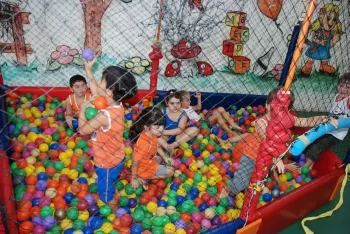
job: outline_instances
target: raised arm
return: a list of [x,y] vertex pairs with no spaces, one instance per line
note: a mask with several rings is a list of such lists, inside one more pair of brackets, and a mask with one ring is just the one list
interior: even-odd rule
[[200,111],[202,108],[201,93],[197,92],[195,95],[195,96],[197,99],[197,105],[192,107],[194,111]]
[[93,74],[92,69],[93,65],[96,61],[96,59],[95,57],[92,61],[88,61],[90,62],[84,60],[86,74],[88,78],[89,82],[90,89],[93,96],[97,96],[97,93],[98,83]]

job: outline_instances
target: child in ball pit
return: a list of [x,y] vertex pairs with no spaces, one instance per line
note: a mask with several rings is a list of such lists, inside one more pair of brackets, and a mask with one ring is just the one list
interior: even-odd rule
[[[304,153],[306,157],[306,161],[304,166],[312,168],[314,162],[318,160],[321,156],[323,152],[327,150],[333,146],[339,143],[348,135],[349,129],[347,128],[342,128],[324,135],[315,141],[314,143],[307,147]],[[350,73],[345,73],[340,77],[337,88],[337,93],[332,104],[329,114],[329,116],[337,119],[350,117]]]
[[[219,124],[219,125],[222,129],[228,133],[233,133],[234,135],[233,130],[243,131],[242,130],[238,125],[234,123],[233,119],[227,114],[226,110],[222,107],[218,107],[211,112],[213,113],[208,114],[204,120],[206,122],[210,124],[211,125]],[[201,117],[198,115],[196,111],[200,111],[202,107],[201,94],[202,93],[197,92],[196,91],[195,96],[197,99],[197,105],[195,106],[191,106],[190,93],[187,91],[182,90],[180,93],[182,99],[181,106],[182,108],[186,113],[191,122],[192,122],[196,123],[201,121]],[[231,142],[237,141],[236,138],[231,138]],[[243,138],[239,138],[238,140],[242,139]]]
[[[174,170],[173,165],[175,161],[171,158],[166,156],[162,148],[158,144],[158,139],[163,133],[165,121],[163,113],[157,108],[153,107],[149,107],[143,110],[136,122],[130,129],[130,139],[136,142],[133,153],[132,174],[131,185],[135,190],[141,183],[146,191],[148,188],[148,180],[157,179],[165,179],[173,176]],[[162,161],[166,162],[170,166],[160,165]]]
[[81,105],[86,101],[89,101],[91,97],[91,93],[87,91],[87,84],[86,80],[83,76],[79,75],[75,75],[70,78],[69,85],[70,83],[70,90],[74,93],[70,95],[69,95],[67,99],[66,100],[66,107],[65,118],[67,123],[70,128],[73,128],[73,123],[72,125],[73,120],[78,118]]
[[174,149],[181,145],[181,143],[190,141],[190,140],[198,135],[199,131],[198,127],[187,127],[187,120],[188,118],[185,111],[181,107],[182,98],[180,92],[174,89],[168,91],[164,100],[163,105],[164,105],[163,112],[165,119],[165,127],[163,132],[163,136],[158,140],[159,143],[163,148],[168,149],[169,153],[173,153]]
[[92,68],[96,58],[89,62],[84,61],[86,73],[89,80],[91,92],[95,98],[97,95],[106,99],[107,103],[107,107],[99,111],[92,119],[88,121],[85,115],[85,111],[87,107],[92,105],[91,101],[87,101],[82,104],[79,116],[79,134],[86,135],[96,132],[91,140],[93,152],[93,158],[95,165],[95,169],[97,176],[98,194],[100,199],[111,206],[114,211],[117,207],[117,198],[118,194],[115,189],[115,183],[124,165],[125,158],[123,134],[124,128],[124,109],[121,102],[126,99],[130,98],[137,93],[137,84],[133,75],[126,70],[116,66],[106,67],[102,74],[102,78],[99,82],[93,77]]
[[[266,128],[270,119],[270,109],[272,101],[281,87],[277,87],[268,93],[266,104],[266,114],[260,118],[255,121],[255,132],[245,137],[240,143],[246,145],[242,147],[242,153],[238,169],[228,187],[225,188],[220,195],[220,197],[225,197],[229,195],[227,193],[236,194],[248,188],[250,179],[253,172],[258,154],[259,148],[261,143],[266,137]],[[303,118],[295,117],[296,119],[294,126],[299,127],[312,127],[321,123],[329,118],[326,116],[314,116],[316,117]],[[279,173],[283,173],[285,169],[292,171],[296,171],[300,169],[293,163],[288,164],[284,165],[282,160],[273,160],[277,167],[276,169]],[[291,91],[291,100],[289,108],[291,111],[293,104],[294,100],[294,96]],[[337,121],[331,118],[331,123],[335,126],[337,126]]]

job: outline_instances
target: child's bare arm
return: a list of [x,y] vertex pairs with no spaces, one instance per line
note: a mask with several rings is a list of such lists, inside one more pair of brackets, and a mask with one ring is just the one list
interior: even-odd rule
[[195,95],[195,96],[197,99],[197,105],[192,107],[194,111],[200,111],[202,108],[201,93],[197,92]]
[[66,103],[66,108],[65,117],[66,121],[69,126],[70,127],[72,128],[73,115],[73,111],[72,106],[69,100],[68,101],[68,97]]
[[316,117],[302,118],[295,117],[296,119],[295,123],[294,125],[298,127],[314,127],[314,126],[326,121],[330,120],[331,124],[335,126],[336,128],[338,125],[338,121],[332,118],[328,118],[327,116],[314,116]]
[[255,130],[258,134],[261,140],[264,140],[266,137],[266,128],[267,126],[265,121],[261,119],[258,119],[255,123]]
[[178,135],[182,134],[185,128],[186,128],[187,122],[187,118],[188,118],[185,114],[181,119],[177,128],[176,129],[166,130],[163,131],[163,135],[169,136]]
[[93,96],[97,96],[97,92],[98,84],[92,72],[92,68],[94,63],[96,62],[96,58],[95,58],[91,61],[85,61],[84,59],[85,69],[89,82],[90,89]]
[[161,155],[161,157],[166,163],[171,165],[172,166],[174,165],[174,161],[171,157],[167,157],[165,154],[164,150],[163,149],[160,145],[158,145],[157,152],[160,157]]

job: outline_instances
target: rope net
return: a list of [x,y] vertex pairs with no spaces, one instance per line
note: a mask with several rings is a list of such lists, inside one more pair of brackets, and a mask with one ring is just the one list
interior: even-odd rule
[[[323,175],[317,164],[324,152],[333,147],[339,158],[328,165],[327,173],[339,167],[349,144],[347,133],[350,102],[349,48],[348,44],[349,6],[346,1],[318,1],[313,14],[308,15],[309,1],[271,0],[244,1],[240,0],[219,1],[199,0],[92,0],[60,1],[26,0],[10,1],[0,0],[0,56],[2,78],[0,144],[5,153],[1,154],[1,177],[6,179],[11,175],[12,183],[1,196],[1,222],[24,233],[74,233],[80,230],[84,233],[183,233],[217,232],[225,223],[241,220],[236,229],[256,219],[255,210],[302,186]],[[290,92],[283,88],[288,72],[293,80]],[[302,47],[301,56],[293,57],[294,51]],[[300,29],[308,21],[307,32]],[[232,227],[227,226],[226,232],[233,232]],[[15,204],[17,210],[11,210],[11,204]],[[298,137],[314,127],[308,134]]]

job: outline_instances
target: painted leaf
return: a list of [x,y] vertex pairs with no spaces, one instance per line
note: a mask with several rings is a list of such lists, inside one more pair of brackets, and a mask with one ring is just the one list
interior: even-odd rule
[[132,69],[134,67],[134,63],[132,62],[127,62],[126,64],[125,62],[125,67],[129,69]]
[[58,70],[61,66],[60,62],[59,64],[57,60],[51,60],[49,63],[49,65],[47,69],[49,71],[53,71]]
[[151,64],[150,63],[148,60],[144,59],[142,60],[140,61],[142,62],[140,62],[143,67],[147,67]]
[[141,60],[141,58],[139,57],[135,57],[131,58],[131,61],[134,63],[142,61]]
[[139,66],[141,67],[134,67],[132,70],[132,72],[137,74],[141,74],[145,72],[145,67]]
[[84,61],[82,60],[80,56],[75,56],[73,60],[73,63],[79,66],[83,66],[84,65]]

